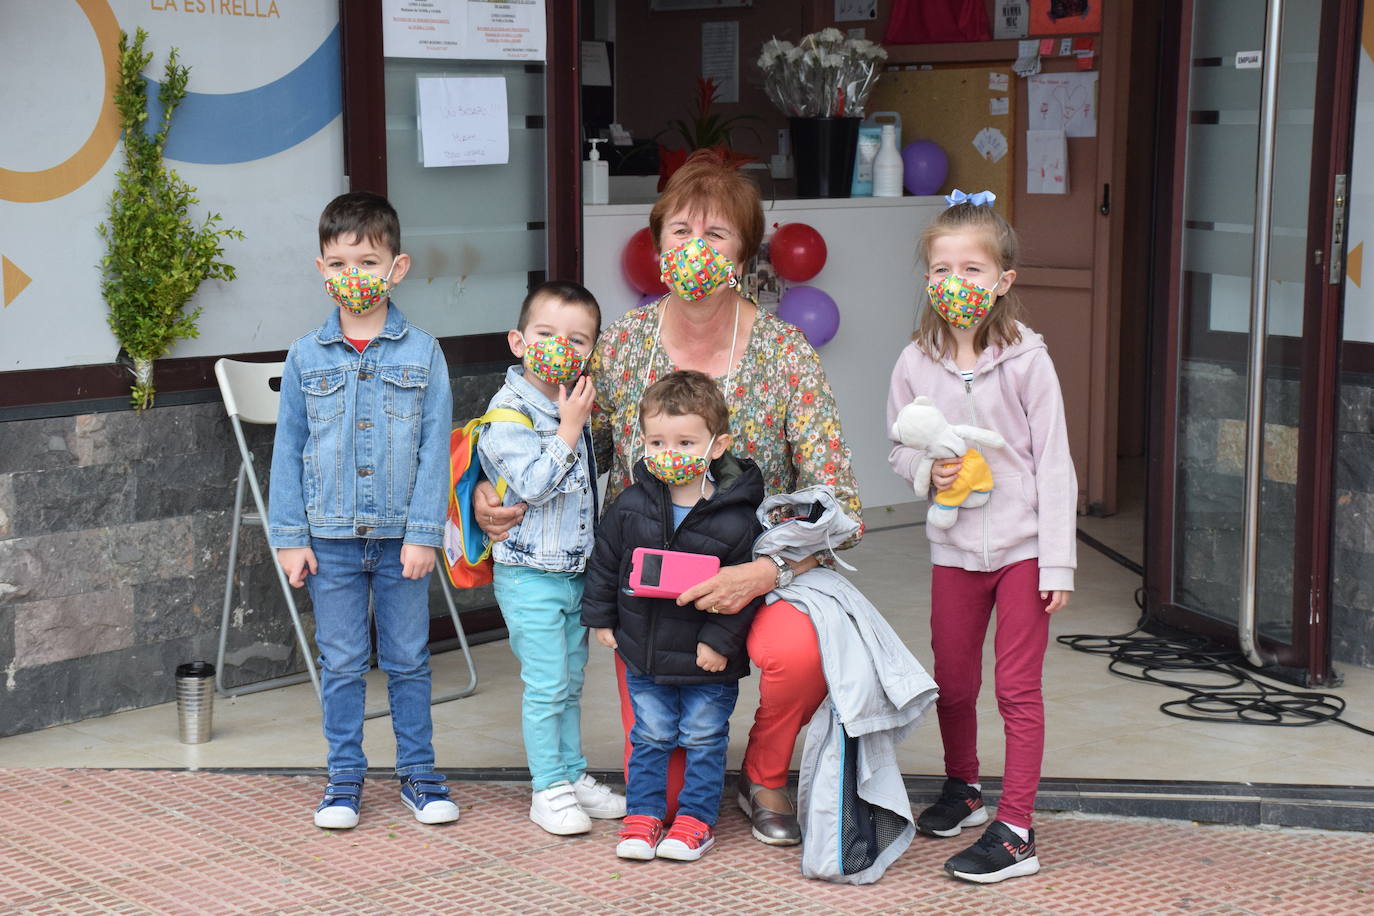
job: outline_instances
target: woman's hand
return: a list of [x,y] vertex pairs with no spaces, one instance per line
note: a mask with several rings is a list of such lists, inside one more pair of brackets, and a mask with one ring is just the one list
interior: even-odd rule
[[494,486],[490,481],[482,480],[474,487],[474,511],[478,526],[494,541],[501,541],[507,538],[509,530],[523,519],[526,507],[524,503],[520,503],[503,507]]
[[943,491],[952,487],[962,466],[962,458],[951,458],[935,462],[931,471],[931,482],[937,491]]
[[743,564],[722,568],[715,576],[686,590],[675,602],[680,606],[694,604],[698,609],[709,613],[734,614],[742,610],[750,601],[772,589],[777,580],[777,566],[765,557]]

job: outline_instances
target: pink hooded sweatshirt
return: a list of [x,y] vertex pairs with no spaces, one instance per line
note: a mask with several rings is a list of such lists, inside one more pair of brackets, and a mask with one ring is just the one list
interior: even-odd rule
[[[912,342],[902,350],[893,371],[887,405],[888,429],[901,409],[919,395],[929,396],[951,424],[978,426],[996,431],[1006,440],[1006,448],[981,448],[993,474],[994,488],[990,501],[981,508],[961,508],[956,523],[946,531],[927,526],[933,564],[975,571],[993,571],[1024,559],[1039,558],[1039,586],[1042,591],[1072,590],[1076,558],[1077,479],[1070,454],[1062,396],[1058,378],[1042,337],[1019,323],[1020,342],[1008,348],[990,347],[979,356],[973,380],[966,384],[951,358],[934,361]],[[923,451],[895,443],[888,458],[893,470],[911,483]]]

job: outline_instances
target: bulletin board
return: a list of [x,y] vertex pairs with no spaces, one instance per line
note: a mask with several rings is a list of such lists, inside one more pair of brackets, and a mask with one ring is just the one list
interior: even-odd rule
[[[1010,66],[979,66],[931,69],[889,69],[879,78],[866,107],[869,112],[896,111],[902,116],[902,145],[918,140],[929,140],[937,143],[949,158],[949,172],[940,194],[957,187],[969,193],[990,189],[997,197],[995,209],[1011,223],[1015,156],[1015,129],[1018,98],[1025,92]],[[1005,140],[1007,152],[995,161],[985,157],[974,145],[975,138],[983,128],[994,128]]]

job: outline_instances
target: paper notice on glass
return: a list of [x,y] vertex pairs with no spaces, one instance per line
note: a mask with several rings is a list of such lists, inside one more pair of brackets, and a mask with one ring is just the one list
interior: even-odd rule
[[383,0],[383,56],[457,59],[544,60],[546,47],[545,0]]
[[993,12],[993,39],[1002,39],[1025,38],[1028,33],[1029,0],[995,0]]
[[1067,143],[1063,130],[1028,130],[1026,134],[1027,178],[1026,191],[1031,194],[1068,194]]
[[871,20],[877,18],[877,0],[835,0],[834,20],[839,21],[852,21]]
[[974,137],[972,144],[979,153],[986,159],[993,162],[999,162],[1009,151],[1009,144],[1004,134],[996,128],[987,127],[980,130]]
[[724,103],[736,103],[739,99],[738,79],[739,41],[739,21],[732,20],[720,22],[707,22],[702,24],[702,44],[701,73],[703,79],[714,79],[718,90],[714,101]]
[[581,84],[585,86],[594,86],[607,87],[612,86],[611,72],[607,44],[599,41],[581,41]]
[[1030,77],[1040,72],[1041,66],[1040,56],[1041,52],[1040,42],[1034,39],[1018,41],[1018,56],[1012,66],[1013,70],[1021,77]]
[[424,167],[506,164],[509,160],[509,130],[505,77],[417,77],[418,115],[421,137],[421,160]]
[[992,116],[1006,116],[1009,112],[1009,99],[1004,96],[999,97],[994,97],[989,99],[989,114]]
[[1032,130],[1061,130],[1068,137],[1095,137],[1097,133],[1096,109],[1097,71],[1044,74],[1031,77],[1028,81],[1028,128]]
[[427,57],[451,59],[464,57],[467,35],[467,13],[468,3],[464,0],[384,0],[382,26],[384,57]]

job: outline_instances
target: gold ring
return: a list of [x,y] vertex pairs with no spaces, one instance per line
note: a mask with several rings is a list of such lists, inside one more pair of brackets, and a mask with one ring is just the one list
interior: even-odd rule
[[717,614],[721,613],[721,609],[717,606],[714,605],[710,608],[710,612]]

